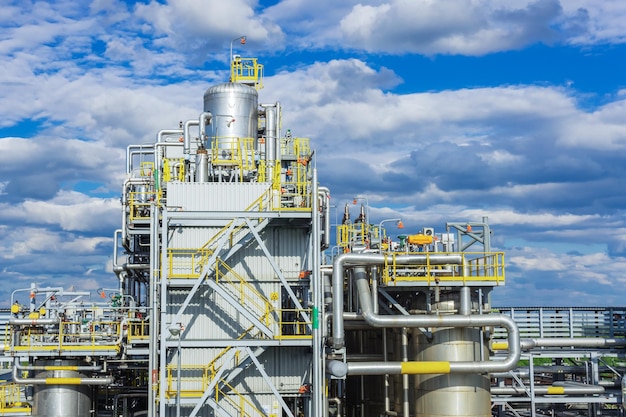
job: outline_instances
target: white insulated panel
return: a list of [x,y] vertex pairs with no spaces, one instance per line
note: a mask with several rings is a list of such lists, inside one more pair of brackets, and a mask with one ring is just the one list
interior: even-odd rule
[[170,182],[167,187],[167,206],[171,208],[175,207],[181,210],[192,211],[245,211],[260,197],[269,190],[270,185],[267,183],[186,183]]

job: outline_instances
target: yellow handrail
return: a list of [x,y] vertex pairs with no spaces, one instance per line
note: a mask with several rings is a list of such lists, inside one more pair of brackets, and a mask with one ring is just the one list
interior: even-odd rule
[[[473,282],[486,282],[495,285],[504,285],[505,279],[504,252],[494,252],[488,253],[480,252],[440,253],[442,252],[424,253],[420,252],[411,254],[425,256],[427,262],[418,264],[408,264],[398,265],[395,257],[406,255],[405,251],[385,253],[385,261],[382,276],[382,284],[387,285],[395,285],[402,282],[423,283],[429,286],[444,283],[452,283],[467,284]],[[461,257],[461,263],[438,264],[434,265],[430,262],[431,256],[440,256],[443,255],[456,255]]]
[[108,351],[119,352],[121,339],[120,323],[116,321],[92,321],[85,323],[77,321],[62,321],[58,327],[56,334],[50,330],[43,334],[37,326],[30,326],[24,330],[20,331],[19,338],[16,345],[11,348],[15,351],[57,351],[61,352],[68,351]]
[[31,413],[31,406],[27,403],[23,403],[21,400],[20,390],[21,388],[19,384],[13,383],[0,384],[0,415],[4,415],[7,413]]

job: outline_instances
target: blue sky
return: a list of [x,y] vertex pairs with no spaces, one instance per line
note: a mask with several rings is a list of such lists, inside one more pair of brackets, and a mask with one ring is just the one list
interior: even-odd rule
[[310,137],[316,152],[320,183],[331,188],[333,203],[341,207],[356,195],[367,196],[372,223],[401,216],[407,234],[429,226],[442,233],[446,221],[479,221],[486,215],[494,232],[493,248],[506,252],[507,284],[492,293],[494,306],[623,306],[626,277],[626,25],[626,2],[614,0],[448,0],[308,1],[199,0],[122,2],[114,0],[33,2],[4,0],[0,20],[0,217],[0,306],[8,305],[11,291],[37,282],[44,286],[60,286],[86,290],[117,286],[111,267],[113,231],[120,226],[120,197],[127,145],[153,141],[158,130],[177,127],[180,120],[196,119],[202,108],[202,95],[208,86],[227,80],[230,40],[246,34],[247,45],[234,44],[236,54],[258,57],[265,66],[265,88],[260,93],[260,102],[282,102],[283,127],[302,137]]

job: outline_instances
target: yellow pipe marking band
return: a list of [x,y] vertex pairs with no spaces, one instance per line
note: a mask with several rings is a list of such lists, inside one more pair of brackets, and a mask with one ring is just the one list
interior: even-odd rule
[[557,387],[551,386],[547,388],[547,394],[564,394],[565,392],[565,391],[564,387]]
[[53,370],[51,371],[57,370],[61,371],[63,370],[72,371],[76,371],[78,370],[78,366],[71,366],[67,365],[69,366],[44,366],[45,370]]
[[81,378],[46,378],[45,381],[46,384],[54,384],[77,385],[81,384]]
[[495,350],[508,350],[508,342],[496,342],[492,343],[492,349]]
[[440,362],[433,361],[429,362],[401,362],[401,374],[446,374],[450,373],[450,362],[446,362],[442,361]]

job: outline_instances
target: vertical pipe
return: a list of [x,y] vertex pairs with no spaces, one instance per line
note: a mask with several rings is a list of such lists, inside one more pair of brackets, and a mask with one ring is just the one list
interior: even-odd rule
[[[410,417],[409,410],[409,374],[402,374],[403,396],[403,417]],[[407,328],[403,326],[402,331],[402,362],[408,362],[408,341]]]
[[471,315],[471,302],[470,289],[467,285],[460,288],[459,297],[460,295],[459,311],[458,313],[462,315]]
[[271,105],[261,105],[265,108],[266,120],[265,158],[266,166],[266,180],[271,182],[274,177],[274,172],[275,162],[280,159],[277,155],[279,147],[277,145],[278,140],[277,129],[278,120],[277,113],[277,104]]
[[312,394],[312,417],[317,417],[322,415],[325,408],[323,405],[324,399],[324,382],[323,371],[325,367],[323,355],[324,352],[322,339],[319,324],[320,313],[324,317],[323,296],[323,286],[321,277],[320,262],[320,224],[319,220],[317,171],[314,167],[312,177],[312,231],[311,235],[312,245],[312,279],[311,286],[313,302],[312,315],[312,331],[313,353],[312,364],[313,368],[312,373],[312,381],[313,385]]
[[[159,324],[158,326],[160,310],[158,300],[158,280],[157,271],[159,270],[158,261],[160,259],[158,251],[158,244],[152,244],[150,248],[150,283],[149,294],[146,305],[149,307],[149,313],[150,317],[149,326],[150,348],[148,362],[148,366],[151,373],[150,377],[150,382],[148,404],[148,417],[155,417],[158,413],[154,406],[157,402],[156,395],[158,388],[156,377],[158,379],[158,352],[157,348],[158,344]],[[158,226],[159,218],[156,204],[151,204],[150,231],[151,239],[158,239]]]
[[208,157],[208,153],[206,149],[199,149],[197,152],[197,159],[196,178],[196,182],[205,183],[209,181]]
[[530,353],[529,356],[529,373],[530,377],[529,379],[530,387],[531,413],[531,417],[536,417],[535,410],[535,401],[534,378],[534,358],[532,353]]
[[[167,324],[167,305],[168,279],[166,266],[167,254],[167,248],[168,238],[160,236],[163,232],[159,229],[157,234],[151,236],[157,241],[163,243],[159,253],[159,245],[155,244],[158,256],[155,258],[162,261],[157,261],[157,270],[160,271],[160,283],[161,287],[160,296],[160,331],[158,332],[160,337],[160,344],[155,344],[163,349],[158,357],[159,361],[157,377],[159,381],[158,385],[162,388],[166,386],[167,382],[167,354],[164,347],[167,346],[167,338],[169,335],[169,330],[166,328]],[[166,406],[165,389],[159,389],[159,399],[160,411],[158,415],[162,416],[166,416]],[[163,210],[162,215],[162,227],[167,231],[169,220],[167,214],[167,210]]]
[[36,301],[35,296],[37,291],[37,287],[35,282],[30,284],[29,305],[29,310],[30,312],[34,312],[36,308]]
[[187,120],[184,124],[184,137],[183,141],[184,145],[184,149],[183,151],[185,160],[188,161],[190,158],[191,139],[190,126],[199,126],[199,120]]
[[[389,378],[390,378],[389,374],[384,374],[384,402],[385,414],[388,415],[390,411],[390,407]],[[383,348],[383,361],[386,362],[388,361],[388,357],[387,338],[386,328],[382,328]]]
[[374,314],[378,314],[379,310],[378,299],[378,268],[376,267],[372,267],[371,270],[371,274],[372,296],[372,302]]
[[179,333],[178,337],[177,354],[178,358],[177,371],[177,384],[176,407],[176,417],[181,417],[181,366],[182,360],[181,355],[182,351],[181,346],[181,340],[182,334]]

